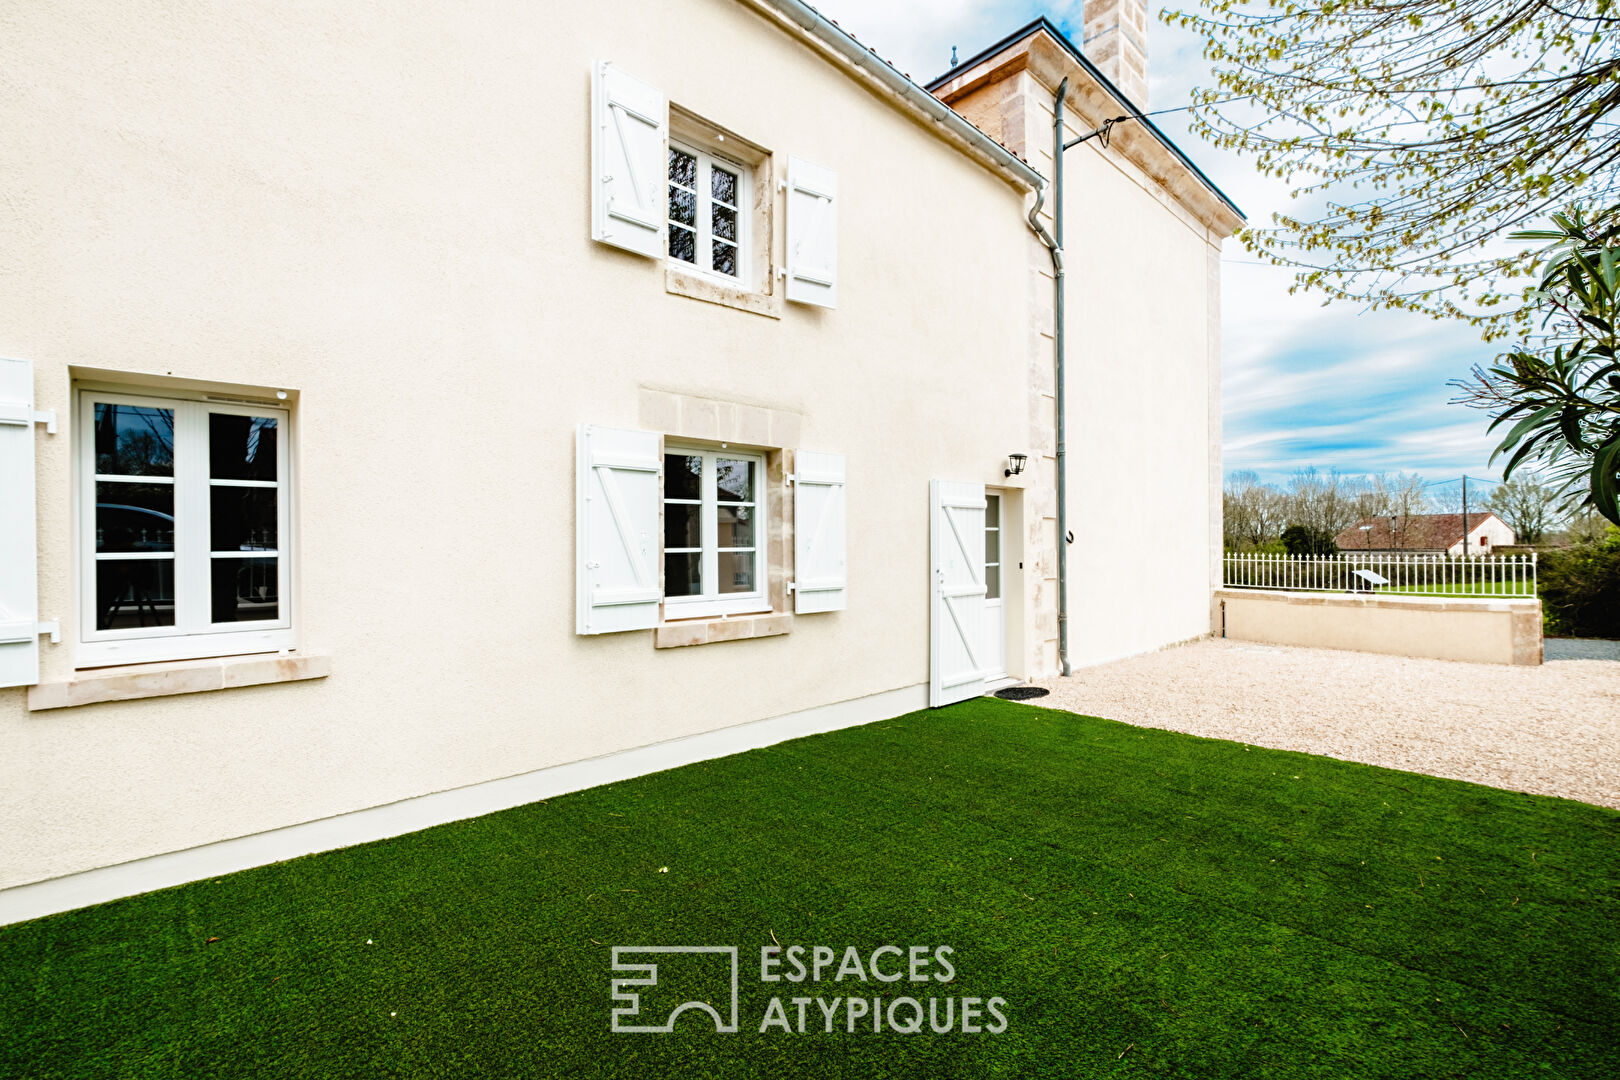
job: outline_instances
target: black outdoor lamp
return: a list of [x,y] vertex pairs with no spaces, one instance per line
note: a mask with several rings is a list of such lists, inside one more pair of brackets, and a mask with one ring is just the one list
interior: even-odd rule
[[1022,473],[1027,459],[1027,455],[1022,453],[1013,453],[1008,456],[1009,466],[1004,472],[1004,477],[1011,477]]

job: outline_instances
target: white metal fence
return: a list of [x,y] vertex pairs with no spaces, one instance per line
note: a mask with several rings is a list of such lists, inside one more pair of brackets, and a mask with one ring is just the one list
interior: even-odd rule
[[[1223,580],[1226,587],[1300,591],[1378,592],[1423,595],[1463,595],[1509,597],[1535,597],[1537,593],[1536,555],[1476,556],[1411,555],[1343,552],[1334,556],[1295,556],[1257,553],[1225,555]],[[1365,569],[1389,581],[1387,585],[1372,585],[1355,573]]]

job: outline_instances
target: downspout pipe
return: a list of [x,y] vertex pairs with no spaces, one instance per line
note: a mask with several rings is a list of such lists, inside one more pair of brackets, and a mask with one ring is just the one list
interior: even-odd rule
[[1038,220],[1047,189],[1042,187],[1029,214],[1029,224],[1050,251],[1054,274],[1055,429],[1056,453],[1058,615],[1058,654],[1060,675],[1071,675],[1068,647],[1067,546],[1068,542],[1066,486],[1065,333],[1065,266],[1063,254],[1063,155],[1064,151],[1063,108],[1069,82],[1066,78],[1061,81],[1054,98],[1054,174],[1052,188],[1055,192],[1054,214],[1055,236]]

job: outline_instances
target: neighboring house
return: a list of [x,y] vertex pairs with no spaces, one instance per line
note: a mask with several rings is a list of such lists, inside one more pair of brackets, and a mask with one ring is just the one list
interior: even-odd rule
[[1463,514],[1393,515],[1368,518],[1338,534],[1334,541],[1343,552],[1370,551],[1376,553],[1395,553],[1469,555],[1489,555],[1495,548],[1516,544],[1516,533],[1493,512],[1469,513],[1465,521]]
[[1053,230],[1053,93],[1067,80],[1068,139],[1134,107],[1047,22],[1035,22],[924,90],[796,0],[613,0],[593,6],[291,6],[253,0],[212,19],[187,6],[19,7],[0,46],[7,153],[0,160],[0,357],[0,405],[0,677],[1,919],[402,831],[778,739],[881,718],[1060,669],[1056,361],[1066,366],[1068,661],[1088,665],[1208,633],[1220,551],[1219,255],[1240,214],[1154,127],[1134,121],[1067,154],[1067,349],[1055,356],[1054,259],[1027,216]]

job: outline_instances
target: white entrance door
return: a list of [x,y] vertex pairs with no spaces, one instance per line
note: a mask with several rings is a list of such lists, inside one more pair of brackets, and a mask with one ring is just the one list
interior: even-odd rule
[[983,485],[936,480],[931,483],[931,529],[932,575],[930,705],[937,707],[983,694],[984,687],[983,647],[985,594],[984,559],[985,491]]
[[986,679],[992,681],[1006,676],[1006,615],[1002,596],[1001,551],[1001,495],[987,493],[984,523],[984,570],[985,594],[983,628],[983,647],[980,655]]

